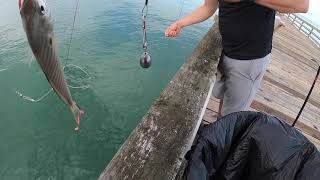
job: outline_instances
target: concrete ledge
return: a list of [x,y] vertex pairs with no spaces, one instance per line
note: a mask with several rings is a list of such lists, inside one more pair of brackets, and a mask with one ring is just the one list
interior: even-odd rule
[[185,155],[191,146],[200,124],[207,104],[210,97],[217,66],[222,51],[221,42],[221,38],[218,28],[218,23],[215,24],[201,41],[189,59],[180,69],[169,84],[144,117],[139,125],[134,130],[106,168],[100,176],[99,180],[112,179],[118,180],[134,179],[138,180],[149,179],[175,179],[179,170],[180,166]]

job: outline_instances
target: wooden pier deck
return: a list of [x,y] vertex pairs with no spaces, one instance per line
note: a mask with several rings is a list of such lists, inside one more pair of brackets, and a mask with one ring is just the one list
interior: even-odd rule
[[[314,59],[320,61],[320,48],[305,35],[290,23],[286,17],[281,17],[285,24],[285,26],[280,27],[275,33],[273,43],[272,59],[264,78],[257,96],[251,106],[251,110],[264,112],[276,116],[290,124],[292,124],[300,109],[309,91],[317,71],[318,65],[310,59]],[[311,96],[296,126],[299,129],[320,149],[320,80],[318,80]],[[219,105],[219,101],[212,96],[203,119],[206,121],[211,122],[215,121]]]

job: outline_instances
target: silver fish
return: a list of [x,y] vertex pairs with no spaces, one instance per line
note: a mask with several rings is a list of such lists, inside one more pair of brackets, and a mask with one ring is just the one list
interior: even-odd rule
[[73,100],[69,89],[65,80],[64,75],[63,69],[59,61],[58,56],[58,52],[57,43],[54,37],[53,28],[48,10],[47,5],[44,0],[19,0],[19,7],[24,29],[26,33],[29,44],[36,59],[51,86],[59,97],[63,100],[64,103],[68,105],[70,109],[73,113],[77,126],[74,130],[79,130],[80,122],[80,116],[84,113],[77,105]]

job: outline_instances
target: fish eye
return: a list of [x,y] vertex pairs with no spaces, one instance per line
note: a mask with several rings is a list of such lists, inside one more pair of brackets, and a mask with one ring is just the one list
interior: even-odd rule
[[47,6],[45,5],[47,5],[45,1],[43,0],[39,0],[38,2],[39,12],[42,16],[43,15],[47,14]]
[[43,5],[40,5],[40,12],[43,16],[45,13],[45,9]]

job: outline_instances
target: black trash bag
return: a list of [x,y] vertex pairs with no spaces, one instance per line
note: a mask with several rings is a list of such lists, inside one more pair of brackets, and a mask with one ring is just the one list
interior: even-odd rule
[[320,180],[320,154],[316,147],[296,129],[274,117],[255,112],[240,112],[231,114],[212,124],[205,127],[200,130],[196,143],[191,149],[186,156],[188,163],[184,176],[187,180],[284,180],[298,179],[309,180]]

